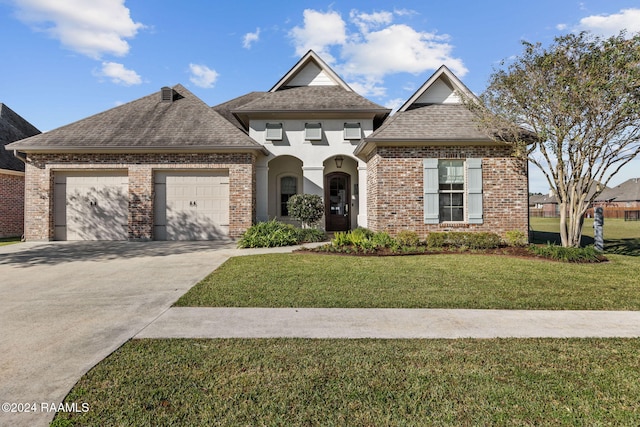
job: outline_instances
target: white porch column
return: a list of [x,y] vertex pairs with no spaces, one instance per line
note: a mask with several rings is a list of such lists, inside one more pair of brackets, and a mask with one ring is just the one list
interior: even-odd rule
[[367,214],[368,210],[367,197],[367,170],[366,163],[358,161],[358,199],[359,213],[357,218],[358,226],[366,228],[367,226]]
[[256,219],[258,222],[269,221],[268,212],[268,165],[256,165]]
[[303,193],[308,194],[315,194],[324,197],[323,184],[324,186],[324,166],[304,166],[304,164],[302,168],[303,174]]

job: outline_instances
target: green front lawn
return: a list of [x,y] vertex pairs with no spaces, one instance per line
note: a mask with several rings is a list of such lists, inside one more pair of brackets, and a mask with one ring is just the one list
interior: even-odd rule
[[640,425],[640,340],[609,339],[601,340],[570,339],[425,340],[328,340],[267,339],[263,340],[136,340],[129,342],[94,368],[80,380],[64,401],[71,403],[89,403],[88,413],[58,413],[52,425],[216,425],[227,426],[248,425],[338,425],[361,426],[428,425],[451,426],[494,425]]
[[598,264],[573,264],[500,256],[478,255],[426,255],[391,257],[356,257],[333,255],[301,254],[269,254],[232,258],[194,287],[177,302],[177,306],[286,307],[345,307],[446,308],[634,310],[640,310],[640,258],[615,255],[609,255],[611,262]]

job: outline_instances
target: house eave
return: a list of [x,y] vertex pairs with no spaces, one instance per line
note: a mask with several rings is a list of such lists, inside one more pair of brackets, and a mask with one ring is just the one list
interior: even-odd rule
[[200,146],[194,145],[192,146],[175,147],[157,146],[131,147],[132,146],[114,147],[72,146],[59,146],[53,147],[49,146],[33,147],[21,147],[20,150],[29,154],[71,153],[109,154],[114,153],[120,154],[125,153],[246,153],[251,152],[266,155],[270,154],[265,147],[259,146],[242,146],[224,147]]
[[4,169],[0,168],[0,174],[16,176],[25,176],[25,172],[21,171],[18,171],[10,169]]
[[393,146],[391,147],[404,146],[416,147],[423,146],[458,146],[462,145],[485,146],[502,146],[509,143],[488,139],[475,138],[463,139],[434,139],[414,138],[392,139],[384,138],[386,139],[364,139],[357,145],[354,151],[354,155],[364,160],[377,146]]

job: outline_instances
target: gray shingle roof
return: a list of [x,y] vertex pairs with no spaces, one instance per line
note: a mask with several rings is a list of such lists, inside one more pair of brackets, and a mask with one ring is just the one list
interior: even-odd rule
[[213,109],[237,127],[244,130],[242,123],[234,116],[232,112],[233,110],[264,96],[267,92],[251,92],[247,94],[236,98],[212,107]]
[[155,149],[208,149],[241,150],[252,149],[264,151],[264,148],[228,121],[181,85],[177,85],[173,88],[173,102],[162,101],[160,91],[150,95],[40,135],[16,143],[11,147],[26,151],[45,151],[120,149],[150,150]]
[[40,134],[40,131],[4,104],[0,102],[0,169],[6,169],[18,171],[24,171],[24,163],[15,157],[12,153],[5,150],[5,145],[12,142],[35,135]]
[[632,178],[615,187],[605,189],[596,199],[596,201],[616,201],[621,202],[640,201],[640,178]]
[[402,112],[398,112],[391,117],[378,129],[366,139],[371,141],[382,140],[396,141],[403,140],[414,141],[421,140],[426,142],[431,141],[491,141],[490,136],[479,129],[473,118],[473,114],[463,104],[435,104]]
[[303,86],[264,93],[264,95],[233,110],[234,113],[262,112],[279,112],[302,111],[308,112],[359,111],[367,111],[388,114],[389,110],[369,100],[354,92],[346,90],[339,86]]

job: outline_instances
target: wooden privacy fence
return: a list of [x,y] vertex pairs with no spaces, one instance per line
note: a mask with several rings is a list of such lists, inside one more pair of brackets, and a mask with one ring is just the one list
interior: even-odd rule
[[[616,219],[623,219],[626,221],[640,221],[640,210],[632,208],[604,207],[603,209],[605,218]],[[531,208],[529,212],[531,217],[535,217],[556,218],[560,216],[557,212],[544,211],[540,209]],[[590,208],[585,215],[586,218],[594,218],[594,209]]]

